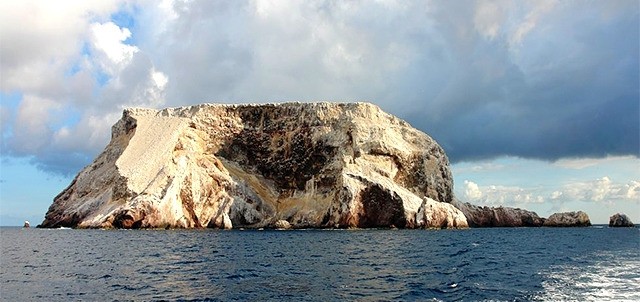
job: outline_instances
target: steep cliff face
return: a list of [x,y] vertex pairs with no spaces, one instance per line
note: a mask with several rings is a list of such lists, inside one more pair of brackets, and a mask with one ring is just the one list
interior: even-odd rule
[[467,227],[467,222],[463,214],[448,203],[452,201],[452,179],[446,155],[433,139],[399,119],[368,103],[289,103],[273,105],[217,105],[209,104],[160,110],[142,109],[126,109],[122,118],[113,126],[111,142],[93,162],[79,173],[70,186],[55,198],[41,227],[129,228],[272,227],[285,221],[295,228],[308,227]]

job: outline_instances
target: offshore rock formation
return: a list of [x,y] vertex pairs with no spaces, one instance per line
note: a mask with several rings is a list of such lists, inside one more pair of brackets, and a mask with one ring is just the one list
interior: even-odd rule
[[621,213],[617,213],[610,217],[609,223],[609,227],[635,227],[635,225],[626,214]]
[[534,212],[517,208],[503,207],[483,207],[471,204],[454,199],[452,204],[462,211],[466,217],[468,223],[470,227],[541,227],[545,221],[545,219],[540,217]]
[[552,227],[580,227],[591,226],[591,223],[589,217],[585,212],[581,211],[573,212],[556,213],[552,214],[549,218],[545,220],[543,226]]
[[365,103],[289,103],[260,105],[221,105],[209,104],[160,110],[142,109],[126,109],[121,119],[113,126],[111,141],[93,163],[83,169],[66,189],[57,196],[40,227],[121,228],[190,228],[279,227],[283,228],[334,227],[377,227],[426,228],[467,227],[466,217],[452,205],[452,178],[447,157],[442,149],[433,139],[401,120],[380,110],[377,106]]

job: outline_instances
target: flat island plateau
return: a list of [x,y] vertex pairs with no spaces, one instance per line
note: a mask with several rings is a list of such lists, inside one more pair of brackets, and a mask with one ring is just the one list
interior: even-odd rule
[[39,227],[108,228],[306,228],[455,228],[509,226],[586,226],[591,224],[585,212],[556,213],[547,220],[530,211],[504,207],[493,208],[476,206],[457,200],[453,194],[453,180],[446,154],[435,140],[396,117],[369,103],[334,103],[322,102],[245,105],[205,104],[160,110],[150,109],[125,109],[121,118],[112,128],[111,141],[92,163],[79,172],[71,184],[56,197]]

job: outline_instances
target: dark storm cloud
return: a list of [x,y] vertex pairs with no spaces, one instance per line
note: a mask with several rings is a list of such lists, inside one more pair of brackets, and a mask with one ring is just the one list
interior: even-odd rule
[[[508,155],[552,160],[568,157],[638,154],[638,5],[632,2],[598,3],[591,7],[573,3],[546,1],[524,4],[508,2],[480,2],[470,5],[466,2],[392,2],[380,4],[358,3],[348,6],[328,2],[323,5],[292,5],[283,9],[245,5],[218,8],[200,7],[197,0],[191,10],[220,12],[209,16],[185,18],[177,28],[192,41],[174,51],[172,63],[189,68],[168,68],[169,77],[178,79],[171,86],[171,96],[184,100],[265,100],[367,99],[406,119],[415,126],[432,135],[445,147],[453,161],[469,160]],[[228,24],[223,31],[205,31],[218,28],[223,23]]]
[[[619,10],[615,16],[603,16],[597,9],[582,7],[562,7],[539,22],[540,32],[532,31],[516,50],[500,47],[508,42],[506,38],[490,41],[479,39],[468,45],[459,61],[468,65],[448,79],[447,84],[437,99],[423,98],[423,108],[405,116],[413,125],[427,131],[443,145],[453,161],[481,159],[504,155],[553,160],[565,157],[600,157],[608,155],[639,155],[640,120],[639,87],[638,17],[637,2],[627,10]],[[500,75],[492,78],[489,71],[496,68],[502,69]],[[464,41],[451,41],[453,45]]]

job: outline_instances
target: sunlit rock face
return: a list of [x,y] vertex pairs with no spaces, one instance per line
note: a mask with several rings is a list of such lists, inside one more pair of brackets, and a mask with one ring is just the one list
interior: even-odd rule
[[609,227],[635,227],[634,223],[631,220],[626,214],[621,213],[617,213],[613,215],[612,215],[609,220]]
[[127,109],[112,129],[112,139],[103,152],[76,176],[70,186],[57,196],[46,215],[41,227],[122,228],[188,228],[283,227],[285,220],[292,228],[359,227],[438,228],[467,227],[465,216],[449,203],[452,199],[452,179],[447,158],[442,149],[433,139],[401,120],[368,103],[286,103],[259,105],[226,105],[208,104],[160,110],[144,109]]
[[544,226],[553,227],[580,227],[591,226],[590,218],[589,218],[588,214],[582,211],[578,211],[576,212],[571,212],[555,213],[550,216],[544,221]]
[[505,207],[491,207],[474,205],[456,200],[452,202],[465,216],[470,227],[541,227],[546,219],[540,217],[534,212],[517,208]]

